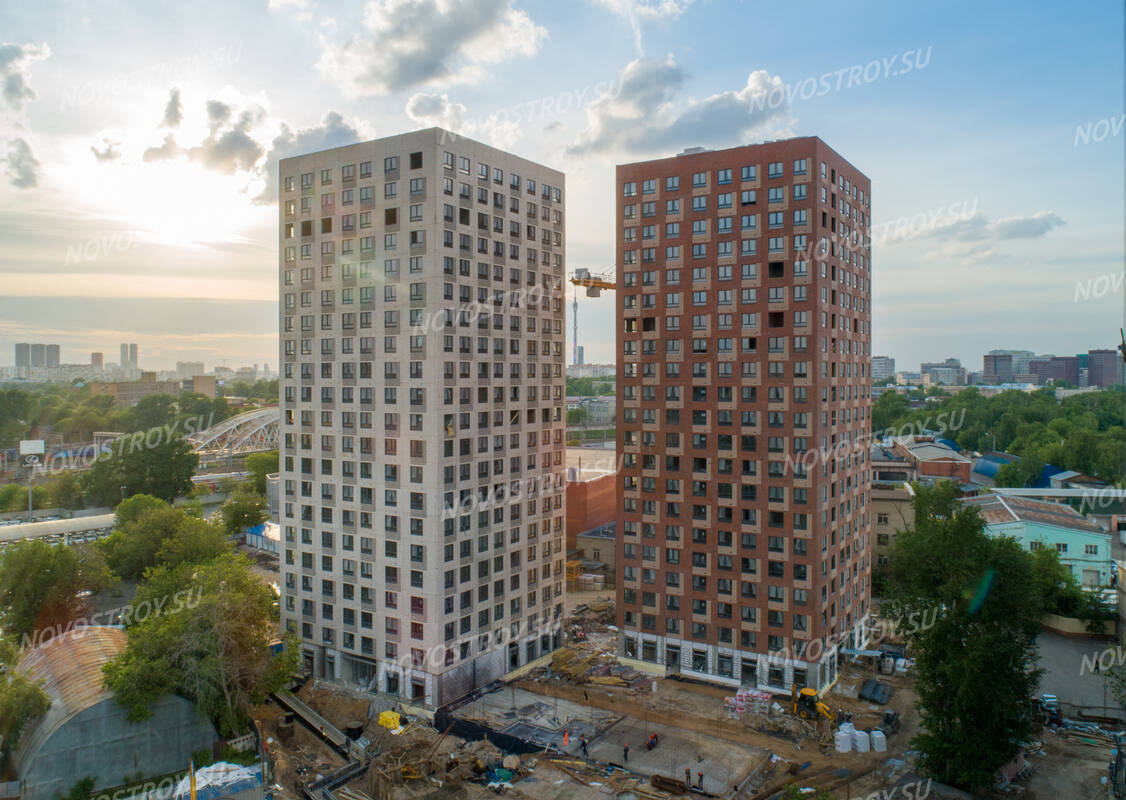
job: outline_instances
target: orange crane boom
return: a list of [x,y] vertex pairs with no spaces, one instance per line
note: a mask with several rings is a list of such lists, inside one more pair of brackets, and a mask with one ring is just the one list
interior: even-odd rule
[[587,297],[599,297],[602,290],[616,290],[616,281],[611,273],[599,274],[593,274],[586,268],[577,268],[570,281],[573,285],[587,288]]
[[[588,268],[576,268],[570,282],[577,287],[585,287],[587,297],[600,297],[602,290],[616,290],[616,283],[613,273],[592,274]],[[573,323],[574,327],[573,340],[574,353],[573,360],[574,365],[579,365],[578,350],[578,296],[576,290],[574,302]]]

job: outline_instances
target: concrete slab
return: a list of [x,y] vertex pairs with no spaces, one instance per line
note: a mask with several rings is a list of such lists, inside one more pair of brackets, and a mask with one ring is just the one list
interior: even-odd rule
[[[725,796],[763,756],[763,750],[631,716],[618,716],[602,710],[561,699],[541,696],[521,689],[505,688],[479,698],[458,710],[455,715],[545,745],[549,744],[577,758],[582,758],[580,736],[587,736],[589,759],[595,762],[619,764],[640,775],[660,774],[683,780],[685,768],[689,769],[695,784],[698,772],[704,772],[703,789]],[[646,743],[651,733],[658,734],[659,744],[654,750],[646,750]],[[628,742],[630,749],[628,761],[623,760],[623,745]],[[568,745],[563,744],[563,730],[568,731]]]
[[[589,748],[591,759],[621,764],[643,775],[661,774],[673,778],[684,779],[685,768],[690,769],[693,783],[697,782],[698,772],[703,772],[703,789],[721,795],[727,795],[761,756],[762,750],[627,716],[621,719],[593,740]],[[652,732],[658,735],[659,745],[653,750],[646,750],[646,742]],[[628,742],[630,747],[628,762],[623,759],[623,745]]]

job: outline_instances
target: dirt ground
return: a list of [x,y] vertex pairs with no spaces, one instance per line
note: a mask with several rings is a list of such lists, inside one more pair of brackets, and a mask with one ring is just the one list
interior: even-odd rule
[[[857,776],[881,766],[889,758],[901,758],[917,725],[909,679],[900,677],[889,680],[897,687],[890,706],[899,711],[904,722],[902,730],[890,738],[887,753],[837,753],[832,746],[827,720],[820,723],[821,743],[814,739],[786,736],[784,730],[794,730],[795,720],[791,715],[783,713],[768,719],[763,715],[746,714],[740,719],[729,719],[722,701],[733,692],[723,687],[664,679],[659,681],[656,693],[640,692],[626,688],[607,686],[538,683],[529,679],[518,683],[520,687],[545,696],[558,696],[569,700],[671,726],[690,732],[705,748],[708,738],[721,739],[767,750],[793,764],[807,764],[802,774],[827,773],[845,767]],[[852,711],[854,724],[861,728],[875,727],[884,715],[881,708],[849,698],[830,695],[828,701],[831,708]],[[763,731],[773,727],[782,727],[782,731],[773,734]]]
[[283,744],[278,737],[278,725],[283,717],[283,710],[271,702],[255,709],[253,716],[259,723],[275,768],[273,781],[283,791],[274,793],[287,800],[296,800],[302,797],[301,789],[307,783],[342,766],[344,762],[340,756],[299,723],[294,726],[294,735],[291,741]]
[[1086,800],[1103,799],[1107,797],[1107,788],[1101,784],[1100,779],[1105,776],[1112,749],[1111,745],[1097,746],[1065,741],[1049,731],[1043,731],[1042,736],[1044,756],[1031,755],[1030,759],[1034,765],[1034,771],[1028,782],[1024,796],[1025,800]]

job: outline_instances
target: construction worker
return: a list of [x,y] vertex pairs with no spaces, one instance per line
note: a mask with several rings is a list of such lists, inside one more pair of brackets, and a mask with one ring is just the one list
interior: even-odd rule
[[691,772],[690,768],[685,768],[685,787],[692,787]]
[[629,746],[628,742],[623,745],[623,758],[625,762],[628,762],[629,750]]
[[588,747],[588,743],[584,735],[581,739],[580,737],[581,751],[584,758],[589,758]]
[[697,788],[703,789],[703,774],[702,770],[697,772],[698,779],[697,784]]

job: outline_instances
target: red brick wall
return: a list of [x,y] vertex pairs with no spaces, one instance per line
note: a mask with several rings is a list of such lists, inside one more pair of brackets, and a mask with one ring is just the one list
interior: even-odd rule
[[615,485],[616,474],[609,474],[589,481],[575,482],[568,483],[566,489],[566,548],[571,549],[576,548],[576,536],[580,533],[614,521],[616,512]]
[[945,477],[969,483],[972,464],[968,462],[950,461],[918,461],[917,466],[918,475],[937,477]]

